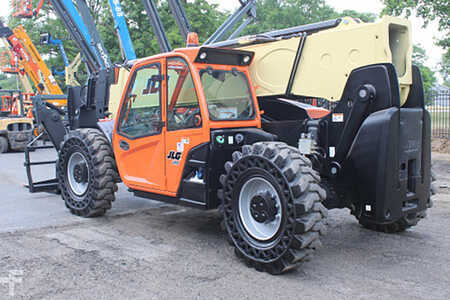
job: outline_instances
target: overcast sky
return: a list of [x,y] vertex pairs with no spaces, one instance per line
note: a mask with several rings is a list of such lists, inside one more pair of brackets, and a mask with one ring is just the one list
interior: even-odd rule
[[[412,23],[413,31],[413,42],[420,45],[427,50],[426,51],[429,58],[427,65],[433,69],[436,70],[440,61],[441,61],[442,49],[434,45],[434,38],[439,34],[438,27],[436,22],[429,24],[426,29],[422,29],[423,22],[418,18],[413,17],[409,19]],[[329,5],[340,11],[347,9],[351,9],[362,12],[369,12],[379,14],[383,7],[381,1],[377,0],[325,0]],[[239,0],[207,0],[210,2],[215,3],[219,3],[220,7],[225,10],[235,10],[239,5]],[[0,11],[0,16],[8,16],[10,13],[9,1],[5,0],[0,0],[1,4]]]

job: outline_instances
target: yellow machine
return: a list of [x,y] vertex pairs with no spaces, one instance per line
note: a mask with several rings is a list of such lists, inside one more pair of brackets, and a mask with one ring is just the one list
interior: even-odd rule
[[10,150],[23,150],[33,135],[33,119],[24,116],[24,112],[25,112],[22,95],[20,91],[12,90],[0,90],[0,153],[4,153]]

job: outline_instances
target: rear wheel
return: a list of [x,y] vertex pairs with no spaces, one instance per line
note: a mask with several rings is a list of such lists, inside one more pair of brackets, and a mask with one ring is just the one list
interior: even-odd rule
[[9,145],[8,140],[6,137],[2,136],[0,136],[0,153],[4,153],[8,152]]
[[57,167],[57,171],[61,193],[66,205],[73,214],[85,217],[94,217],[104,215],[107,210],[111,208],[111,203],[115,198],[114,194],[117,189],[118,174],[111,146],[103,134],[98,129],[80,129],[70,132],[67,136],[60,149]]
[[297,149],[278,142],[262,142],[249,146],[244,146],[241,152],[233,152],[233,161],[225,164],[226,173],[219,178],[223,187],[218,193],[221,199],[225,226],[234,247],[236,255],[241,258],[249,265],[261,271],[265,271],[274,274],[279,274],[296,266],[317,248],[321,245],[319,236],[325,233],[325,219],[327,215],[327,209],[320,203],[326,198],[326,192],[319,186],[320,176],[312,169],[310,161],[299,153]]

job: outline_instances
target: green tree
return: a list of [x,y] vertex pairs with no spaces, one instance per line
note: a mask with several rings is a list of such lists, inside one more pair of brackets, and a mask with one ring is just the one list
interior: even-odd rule
[[0,73],[0,89],[17,89],[17,84],[16,77],[14,76],[7,76],[6,74]]
[[[131,38],[133,42],[137,57],[144,57],[156,54],[160,52],[159,45],[150,23],[149,18],[144,12],[144,8],[141,1],[127,0],[122,0],[121,2],[127,21]],[[220,25],[225,20],[226,16],[218,10],[216,4],[210,4],[205,0],[194,0],[196,1],[187,3],[183,1],[183,5],[190,22],[193,30],[198,33],[200,41],[206,40]],[[98,29],[112,59],[117,62],[122,60],[120,52],[118,37],[114,27],[114,22],[109,7],[108,0],[101,0],[103,2]],[[169,8],[167,1],[155,1],[162,21],[170,43],[173,48],[184,47],[186,42],[182,38],[180,34],[174,18]]]
[[405,13],[406,17],[410,17],[415,10],[417,16],[423,18],[425,22],[425,27],[430,21],[437,20],[439,23],[440,29],[448,31],[450,25],[449,21],[450,7],[448,0],[383,0],[385,7],[382,12],[382,14],[393,14],[398,16]]
[[449,17],[450,13],[450,5],[448,0],[383,0],[385,7],[382,14],[389,14],[400,15],[404,14],[408,17],[412,15],[414,11],[416,15],[424,20],[424,26],[426,27],[430,21],[436,20],[438,23],[440,32],[443,33],[443,37],[438,40],[436,43],[446,51],[442,59],[440,72],[448,86],[448,72],[450,60],[450,51],[449,47],[450,41],[450,21]]
[[450,52],[448,51],[442,55],[442,60],[440,64],[440,72],[442,77],[444,81],[444,85],[445,85],[450,88],[450,80],[449,76],[450,66]]
[[248,26],[244,32],[244,34],[254,34],[306,24],[332,19],[338,16],[338,15],[334,9],[326,4],[324,0],[262,0],[257,2],[256,10],[257,12],[257,18],[252,24]]
[[425,63],[428,58],[426,55],[426,50],[421,47],[417,45],[414,45],[412,59],[412,63],[418,66],[421,70],[424,87],[425,93],[430,93],[431,89],[436,82],[437,81],[435,75],[435,74],[429,67],[425,66]]
[[338,14],[342,17],[348,16],[359,19],[366,23],[373,22],[376,20],[377,15],[373,13],[358,12],[354,10],[345,10],[340,14]]

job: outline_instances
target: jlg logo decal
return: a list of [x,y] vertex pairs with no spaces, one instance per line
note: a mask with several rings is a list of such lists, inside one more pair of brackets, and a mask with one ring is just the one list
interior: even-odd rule
[[172,160],[172,164],[175,165],[179,165],[179,161],[181,160],[182,154],[184,151],[184,146],[185,144],[189,144],[189,138],[184,138],[179,142],[177,142],[177,151],[170,151],[167,157],[167,159]]
[[170,151],[167,157],[169,159],[176,160],[174,161],[179,161],[181,159],[182,153],[183,152],[180,152]]

